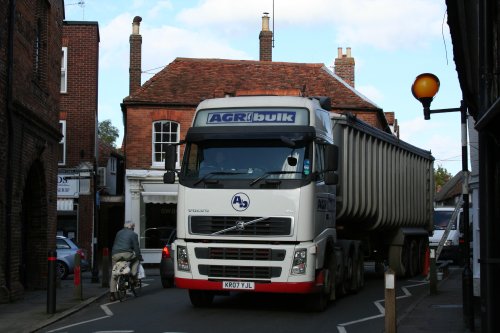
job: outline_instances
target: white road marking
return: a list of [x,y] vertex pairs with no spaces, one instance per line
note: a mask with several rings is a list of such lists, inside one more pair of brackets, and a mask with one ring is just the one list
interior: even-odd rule
[[[382,304],[386,299],[381,299],[373,302],[375,306],[379,310],[380,314],[363,318],[356,320],[344,323],[338,324],[337,329],[338,333],[347,333],[346,326],[352,325],[371,320],[386,316],[385,315],[385,308]],[[399,296],[395,299],[400,299],[412,296],[411,292],[407,289],[414,287],[424,285],[430,283],[427,281],[410,281],[412,282],[416,282],[415,284],[402,287],[401,288],[404,294],[404,295]]]
[[104,317],[100,317],[77,323],[73,324],[58,328],[53,330],[47,331],[47,333],[55,332],[69,328],[83,324],[84,324],[96,321],[103,319],[110,318],[110,316],[102,316]]
[[[104,319],[109,318],[114,315],[113,313],[108,306],[109,305],[121,302],[118,300],[116,301],[107,303],[100,306],[106,315],[106,316],[96,318],[76,323],[62,327],[48,331],[46,332],[48,333],[60,331],[69,328],[88,323]],[[130,333],[135,331],[100,331],[100,332],[115,333]],[[141,287],[145,287],[149,285],[150,284],[143,283]],[[132,293],[129,291],[127,291],[127,294]],[[98,333],[98,332],[94,332],[94,333]]]

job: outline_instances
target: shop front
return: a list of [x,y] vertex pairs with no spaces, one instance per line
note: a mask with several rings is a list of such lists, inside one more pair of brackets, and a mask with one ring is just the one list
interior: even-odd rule
[[161,252],[165,244],[176,227],[177,200],[178,184],[164,184],[156,177],[131,177],[129,172],[126,182],[125,215],[125,220],[135,222],[136,226],[135,231],[139,236],[141,251],[145,264],[159,264],[161,259]]

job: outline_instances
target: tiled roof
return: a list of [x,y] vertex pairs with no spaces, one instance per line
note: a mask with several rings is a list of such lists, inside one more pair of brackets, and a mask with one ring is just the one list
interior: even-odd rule
[[382,112],[376,105],[347,84],[323,64],[250,61],[246,60],[207,59],[185,58],[176,58],[175,60],[145,83],[136,91],[124,99],[124,104],[163,104],[196,106],[202,99],[217,97],[222,97],[227,94],[234,95],[237,91],[248,90],[261,90],[300,89],[305,96],[330,96],[333,109],[357,109],[369,111]]

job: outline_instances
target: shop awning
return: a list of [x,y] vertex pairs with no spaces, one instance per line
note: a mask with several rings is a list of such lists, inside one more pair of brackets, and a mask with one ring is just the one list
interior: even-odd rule
[[172,184],[152,183],[144,182],[141,184],[144,190],[141,194],[143,199],[144,203],[165,204],[177,204],[178,188],[178,184]]
[[141,192],[142,195],[144,203],[165,204],[176,204],[177,202],[177,192]]
[[74,199],[72,198],[63,199],[59,198],[58,200],[57,198],[57,211],[73,211],[74,209]]

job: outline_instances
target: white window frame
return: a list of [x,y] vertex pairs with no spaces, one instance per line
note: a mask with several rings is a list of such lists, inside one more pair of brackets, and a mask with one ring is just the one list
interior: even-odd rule
[[[152,167],[155,168],[162,168],[162,170],[165,166],[164,155],[162,161],[155,161],[156,152],[155,150],[155,146],[158,142],[155,141],[156,137],[155,126],[155,124],[160,123],[166,123],[175,124],[177,125],[177,129],[176,133],[177,141],[173,142],[167,141],[163,141],[159,143],[165,144],[174,143],[178,143],[180,139],[180,123],[174,122],[176,121],[166,120],[161,120],[159,121],[154,121],[152,124]],[[176,168],[179,168],[180,164],[179,165],[180,150],[178,145],[176,148],[177,160],[176,164]],[[161,132],[164,133],[174,133],[172,132]]]
[[61,70],[61,83],[60,92],[63,93],[67,93],[67,57],[68,53],[67,47],[62,47],[62,51]]
[[61,163],[58,159],[58,165],[65,165],[66,163],[66,120],[59,120],[59,122],[61,125],[61,133],[63,137],[62,137],[60,142],[58,143],[63,146],[63,160]]

